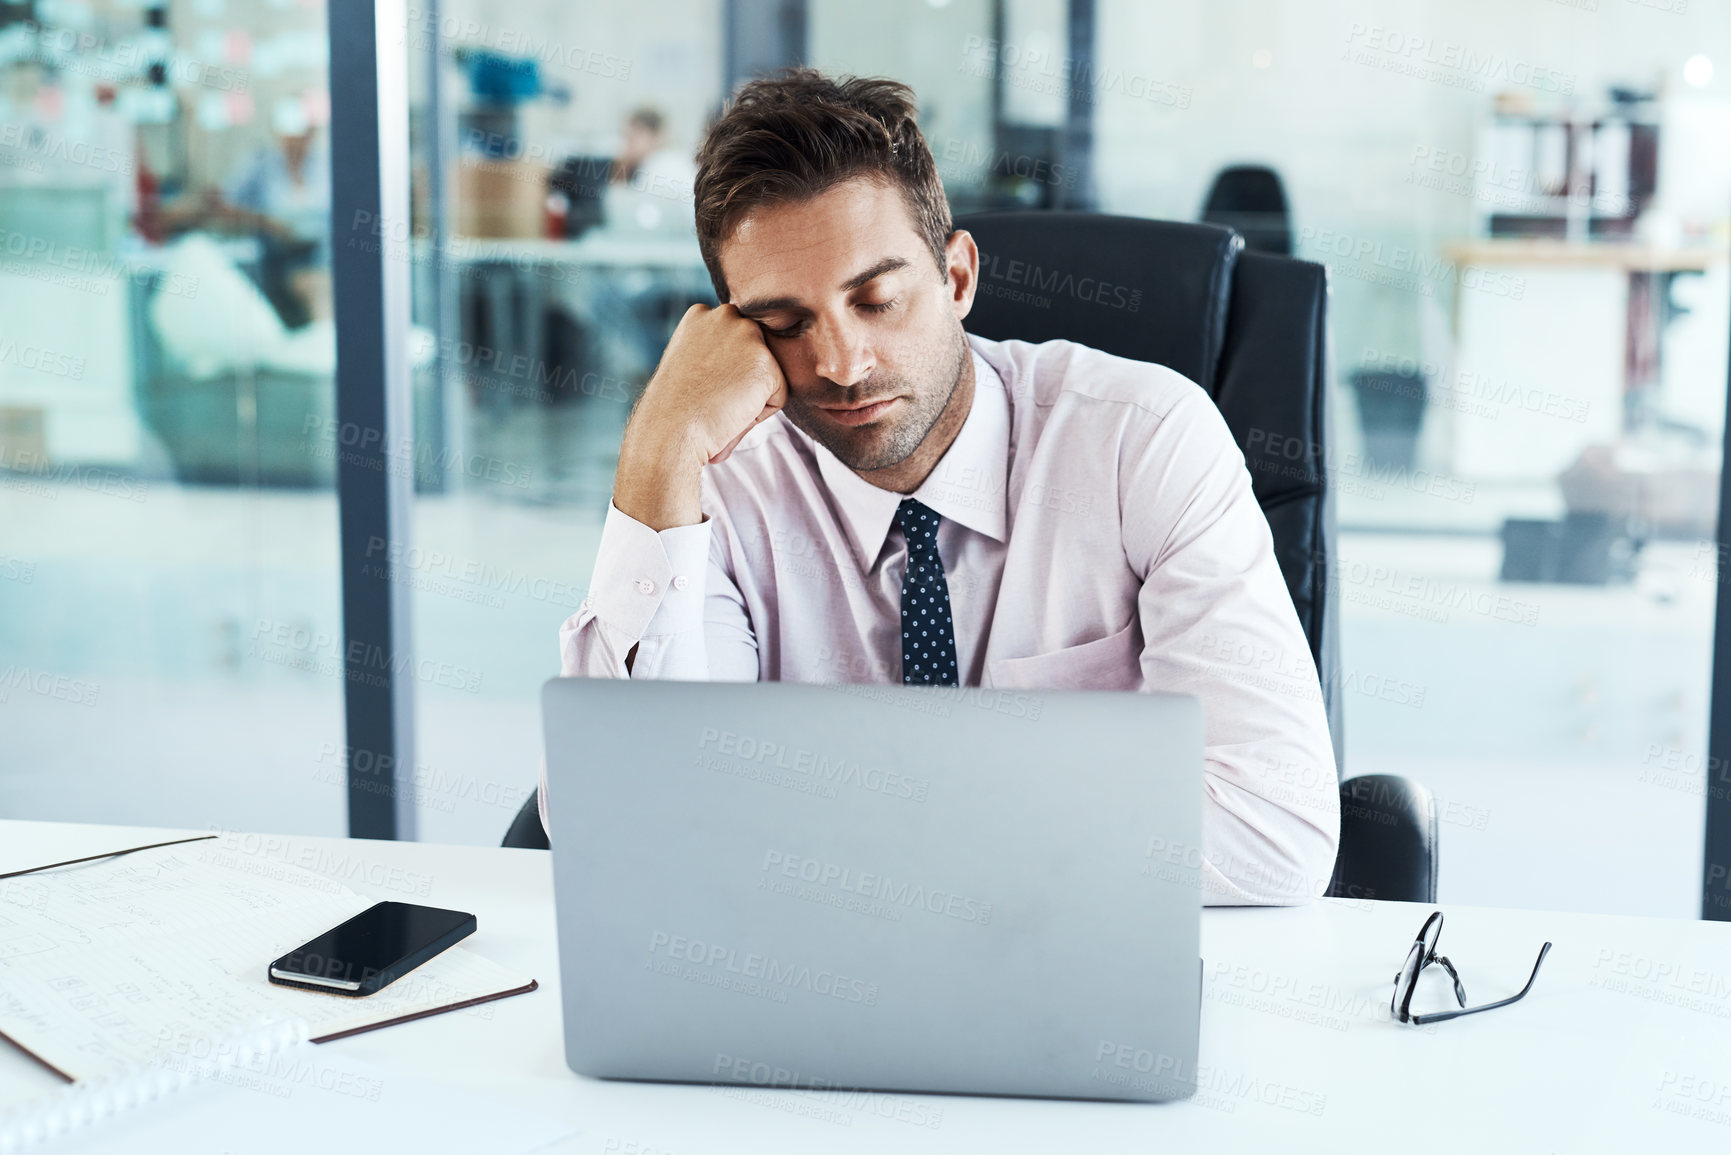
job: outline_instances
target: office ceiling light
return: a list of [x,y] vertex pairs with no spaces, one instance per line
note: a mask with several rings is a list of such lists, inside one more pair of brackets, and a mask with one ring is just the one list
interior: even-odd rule
[[1707,56],[1698,54],[1689,58],[1684,64],[1683,73],[1686,82],[1695,87],[1705,87],[1712,82],[1713,74],[1713,63]]
[[1267,49],[1257,49],[1252,56],[1252,64],[1257,69],[1266,69],[1271,66],[1273,58],[1271,51]]

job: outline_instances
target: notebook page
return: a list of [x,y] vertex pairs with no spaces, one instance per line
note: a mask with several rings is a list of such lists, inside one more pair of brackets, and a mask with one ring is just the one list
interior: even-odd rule
[[266,979],[269,961],[373,904],[347,887],[292,865],[212,852],[215,844],[194,843],[4,881],[28,885],[0,888],[0,1032],[74,1079],[99,1076],[148,1060],[159,1049],[185,1039],[212,1038],[241,1031],[264,1019],[302,1018],[317,1038],[525,986],[530,981],[457,946],[374,995],[360,1000],[275,986]]

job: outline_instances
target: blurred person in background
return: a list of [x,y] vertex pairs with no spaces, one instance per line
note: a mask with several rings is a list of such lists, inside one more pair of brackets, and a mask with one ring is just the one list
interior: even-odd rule
[[161,242],[192,231],[254,238],[260,247],[251,274],[287,329],[331,318],[330,247],[331,166],[327,140],[310,118],[301,98],[284,98],[272,108],[272,134],[235,167],[221,187],[208,187],[171,205],[141,213],[140,231]]
[[303,101],[291,98],[276,102],[272,116],[273,142],[259,147],[228,178],[214,210],[258,236],[263,246],[260,264],[261,287],[290,328],[330,316],[329,252],[331,176],[328,140],[311,121]]
[[620,149],[614,161],[605,206],[606,225],[614,230],[658,232],[687,236],[695,236],[692,191],[696,175],[696,162],[688,152],[669,146],[666,137],[666,121],[661,111],[644,105],[629,113],[623,128]]

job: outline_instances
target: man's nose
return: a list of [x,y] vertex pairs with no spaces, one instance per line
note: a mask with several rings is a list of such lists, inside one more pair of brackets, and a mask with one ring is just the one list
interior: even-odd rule
[[858,332],[846,324],[821,323],[816,326],[814,371],[823,378],[843,387],[851,387],[867,378],[875,365],[869,348]]

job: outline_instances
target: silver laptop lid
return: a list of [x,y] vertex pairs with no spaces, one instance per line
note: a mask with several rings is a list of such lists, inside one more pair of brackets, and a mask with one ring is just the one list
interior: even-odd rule
[[552,679],[543,697],[568,1065],[582,1075],[676,1081],[1159,1100],[1192,1093],[1198,1030],[1202,714],[1194,697],[1132,693]]

